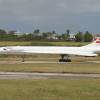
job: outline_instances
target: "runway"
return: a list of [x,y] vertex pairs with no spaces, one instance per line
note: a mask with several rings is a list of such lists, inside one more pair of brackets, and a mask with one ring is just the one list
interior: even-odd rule
[[87,61],[85,62],[91,63],[95,63],[100,64],[100,61]]
[[72,63],[70,62],[65,62],[53,61],[23,61],[25,62],[19,61],[0,61],[0,64],[61,64]]
[[36,64],[34,63],[41,64],[59,64],[63,63],[61,64],[72,63],[70,62],[65,62],[53,61],[26,61],[21,63],[31,63]]
[[75,63],[93,63],[97,64],[95,63],[100,64],[100,61],[80,61],[74,62],[76,61],[72,62],[74,61],[70,62],[66,62],[52,61],[23,61],[25,62],[19,61],[0,61],[0,64],[65,64],[70,63],[68,64]]
[[89,78],[94,79],[98,79],[96,78],[100,79],[100,74],[81,74],[67,73],[32,73],[18,72],[0,72],[0,79],[56,79],[60,78],[71,79],[85,79],[83,78],[88,79]]
[[61,64],[74,63],[95,63],[100,64],[100,61],[89,61],[85,60],[87,61],[78,61],[74,62],[76,61],[69,62],[65,62],[53,61],[30,61],[20,62],[22,63],[26,63],[26,64],[30,63],[37,64]]

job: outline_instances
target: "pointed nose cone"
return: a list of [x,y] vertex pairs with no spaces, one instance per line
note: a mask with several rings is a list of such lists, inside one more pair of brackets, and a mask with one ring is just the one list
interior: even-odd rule
[[6,52],[6,49],[1,47],[0,50],[0,54],[2,54]]
[[9,52],[11,52],[11,50],[6,47],[1,47],[0,50],[0,54],[5,54]]

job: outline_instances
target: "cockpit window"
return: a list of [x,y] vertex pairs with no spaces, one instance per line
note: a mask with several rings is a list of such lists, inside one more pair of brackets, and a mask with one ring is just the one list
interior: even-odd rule
[[3,50],[8,50],[5,48],[3,48]]

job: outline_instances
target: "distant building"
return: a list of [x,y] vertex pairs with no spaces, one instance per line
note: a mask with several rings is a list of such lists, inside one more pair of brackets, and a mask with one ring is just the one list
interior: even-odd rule
[[49,36],[46,38],[49,40],[58,40],[57,34],[53,34]]
[[17,35],[22,35],[24,33],[17,31],[13,32]]
[[70,41],[74,41],[75,39],[75,34],[70,34],[69,39]]

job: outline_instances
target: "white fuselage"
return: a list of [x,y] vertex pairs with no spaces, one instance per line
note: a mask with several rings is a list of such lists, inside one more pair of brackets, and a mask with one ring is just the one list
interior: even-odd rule
[[0,53],[2,54],[6,54],[4,53],[9,54],[29,54],[34,53],[38,54],[36,53],[45,54],[63,54],[72,55],[87,56],[97,56],[97,53],[100,53],[100,38],[97,38],[95,41],[90,44],[86,45],[87,46],[77,47],[71,47],[57,46],[16,46],[4,47],[0,47]]
[[72,55],[87,56],[97,56],[98,54],[99,52],[100,54],[100,38],[97,38],[95,41],[88,45],[80,47],[70,47],[56,46],[16,46],[4,47],[0,47],[0,53],[3,54],[36,54],[34,53],[38,54],[36,53],[43,54],[63,54]]
[[74,55],[89,56],[95,56],[97,55],[93,53],[100,53],[100,47],[93,47],[91,46],[87,47],[89,46],[77,47],[70,47],[56,46],[12,46],[10,47],[2,47],[0,50],[1,51],[3,51],[0,53],[13,54],[31,54],[35,53],[38,54],[36,53],[45,54],[65,54]]

